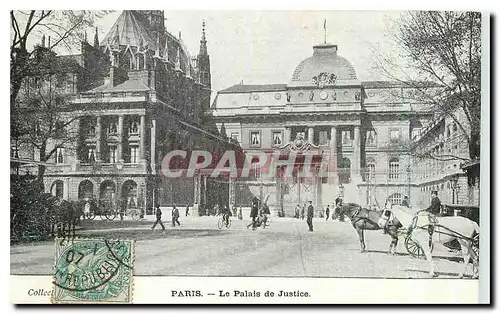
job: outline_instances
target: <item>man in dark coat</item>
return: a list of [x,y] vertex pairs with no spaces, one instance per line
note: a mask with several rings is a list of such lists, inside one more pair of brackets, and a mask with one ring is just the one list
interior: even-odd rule
[[256,228],[256,218],[258,217],[259,211],[259,200],[256,198],[255,197],[252,201],[250,216],[252,218],[252,222],[251,224],[247,226],[248,229],[250,225],[252,226],[252,230],[255,230]]
[[165,232],[165,228],[161,220],[162,214],[162,212],[159,206],[160,205],[156,205],[156,220],[153,225],[152,228],[152,230],[154,230],[157,224],[161,224],[160,225]]
[[326,222],[329,218],[330,212],[330,208],[328,204],[327,207],[325,211],[326,218]]
[[172,214],[172,226],[175,227],[176,223],[179,227],[180,226],[179,217],[179,211],[175,204],[173,205]]
[[441,202],[439,198],[438,199],[438,195],[437,191],[432,191],[431,194],[431,199],[432,197],[431,204],[426,210],[427,211],[434,214],[434,215],[438,215],[440,214],[441,206]]
[[313,232],[313,224],[312,222],[314,214],[314,208],[312,204],[312,201],[309,201],[309,204],[307,210],[307,222],[309,229],[309,231]]

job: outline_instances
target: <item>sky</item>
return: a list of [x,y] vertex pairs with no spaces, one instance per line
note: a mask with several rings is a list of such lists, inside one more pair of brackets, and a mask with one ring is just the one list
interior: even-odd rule
[[[338,45],[338,54],[351,62],[360,80],[368,80],[385,79],[374,70],[372,64],[373,56],[372,47],[390,48],[390,21],[397,18],[401,13],[397,11],[221,11],[179,11],[165,10],[166,24],[168,31],[177,37],[180,30],[183,40],[192,56],[198,54],[201,35],[201,24],[205,19],[208,51],[211,59],[211,65],[213,98],[217,91],[239,83],[252,84],[288,83],[296,66],[304,59],[312,56],[312,45],[324,43],[324,34],[323,23],[326,18],[327,42]],[[99,29],[99,39],[103,39],[121,12],[116,11],[95,22]],[[88,34],[89,41],[93,41],[94,30],[89,29]]]

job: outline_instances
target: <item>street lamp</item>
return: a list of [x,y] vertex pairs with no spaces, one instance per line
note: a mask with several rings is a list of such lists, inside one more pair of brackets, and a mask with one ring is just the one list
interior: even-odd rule
[[145,213],[146,197],[145,184],[143,181],[140,185],[141,189],[140,195],[142,204],[141,209],[141,213]]

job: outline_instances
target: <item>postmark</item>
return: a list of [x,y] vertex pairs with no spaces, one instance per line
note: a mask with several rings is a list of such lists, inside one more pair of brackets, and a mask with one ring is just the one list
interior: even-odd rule
[[51,302],[56,303],[132,303],[133,282],[134,240],[110,240],[99,238],[88,238],[67,240],[55,238],[55,266],[53,279],[54,291]]

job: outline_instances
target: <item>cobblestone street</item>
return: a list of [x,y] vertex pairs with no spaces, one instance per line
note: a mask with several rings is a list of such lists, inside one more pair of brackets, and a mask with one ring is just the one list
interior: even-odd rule
[[[217,230],[217,217],[183,217],[180,227],[173,228],[167,222],[165,234],[159,227],[153,233],[147,221],[125,223],[126,227],[121,228],[86,230],[79,231],[80,236],[114,238],[136,238],[136,275],[194,276],[275,276],[298,277],[349,277],[398,278],[428,278],[428,265],[425,260],[413,258],[406,252],[402,236],[398,245],[396,256],[390,256],[386,254],[391,238],[380,231],[370,231],[365,234],[368,252],[360,254],[357,234],[349,222],[329,221],[318,218],[314,220],[315,232],[308,232],[305,220],[297,220],[289,218],[274,218],[269,229],[259,229],[254,231],[246,228],[250,219],[233,220],[230,229]],[[51,274],[53,259],[54,244],[50,241],[11,246],[11,274]],[[438,278],[455,278],[463,265],[458,262],[460,257],[447,252],[445,248],[437,246],[434,259]],[[470,278],[471,265],[466,274]]]

